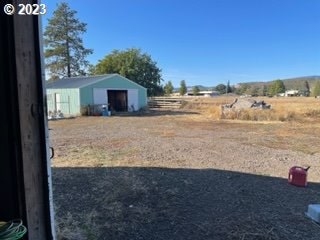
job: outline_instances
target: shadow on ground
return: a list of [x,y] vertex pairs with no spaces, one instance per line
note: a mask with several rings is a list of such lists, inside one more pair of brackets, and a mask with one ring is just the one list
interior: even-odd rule
[[[308,204],[320,202],[320,184],[311,183],[307,188],[300,188],[289,185],[285,179],[226,171],[210,169],[178,169],[113,167],[114,168],[53,168],[54,199],[58,229],[58,234],[66,239],[117,239],[121,240],[148,239],[166,240],[207,239],[299,239],[320,239],[320,227],[304,215]],[[73,231],[76,235],[69,234]]]
[[193,111],[182,110],[177,109],[177,110],[164,109],[160,109],[158,110],[150,110],[147,112],[120,112],[112,113],[114,114],[110,117],[115,116],[127,117],[126,116],[130,117],[134,116],[143,117],[157,116],[168,115],[172,116],[181,115],[196,115],[200,113]]

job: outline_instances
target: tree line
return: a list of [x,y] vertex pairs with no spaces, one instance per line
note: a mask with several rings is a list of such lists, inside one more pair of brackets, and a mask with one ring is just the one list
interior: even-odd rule
[[306,96],[319,96],[320,94],[320,81],[315,81],[315,82],[312,87],[310,85],[308,81],[301,81],[299,85],[297,85],[293,88],[286,88],[286,87],[283,81],[279,79],[275,80],[270,83],[261,85],[260,86],[252,85],[249,83],[245,83],[240,85],[235,91],[235,93],[241,95],[246,94],[254,96],[273,96],[285,93],[286,90],[297,90],[297,95]]
[[[264,84],[257,86],[253,84],[247,83],[243,83],[236,87],[235,86],[231,86],[229,80],[226,85],[224,84],[219,84],[214,87],[207,89],[212,90],[217,92],[221,95],[225,94],[232,93],[239,95],[264,96],[275,96],[280,94],[284,94],[288,90],[294,90],[292,89],[287,89],[283,81],[279,79],[277,79],[268,84]],[[295,90],[297,90],[297,95],[306,96],[320,96],[320,81],[316,81],[312,88],[309,84],[308,81],[304,81]],[[168,81],[164,86],[164,95],[171,95],[174,91],[174,87],[171,81]],[[184,95],[187,91],[186,83],[185,80],[181,80],[179,88],[175,91],[181,95]],[[193,86],[191,90],[192,95],[197,95],[200,91],[199,86]]]
[[[77,12],[69,7],[68,3],[64,2],[58,4],[44,31],[44,38],[46,71],[50,81],[64,77],[70,77],[82,75],[93,75],[100,74],[117,73],[141,85],[147,89],[149,96],[158,95],[167,95],[173,93],[174,88],[170,80],[163,86],[163,81],[160,69],[150,55],[137,48],[131,48],[124,50],[114,50],[98,61],[97,65],[91,65],[86,58],[93,53],[93,49],[85,48],[81,37],[86,31],[86,24],[80,21],[76,16]],[[212,89],[222,94],[235,93],[240,95],[247,94],[254,96],[273,96],[285,92],[286,88],[282,80],[275,80],[270,84],[259,87],[248,84],[241,84],[239,87],[231,86],[229,80],[226,84],[219,84]],[[308,82],[306,81],[299,91],[306,96],[320,96],[320,81],[316,82],[311,90]],[[180,95],[187,94],[187,88],[185,80],[181,80],[179,90]],[[197,95],[200,90],[198,86],[193,86],[192,91],[193,95]]]

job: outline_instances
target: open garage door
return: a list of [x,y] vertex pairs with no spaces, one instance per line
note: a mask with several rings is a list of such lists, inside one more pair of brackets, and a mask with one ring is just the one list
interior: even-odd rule
[[108,101],[110,109],[113,111],[119,112],[123,112],[128,111],[128,91],[126,90],[107,90]]

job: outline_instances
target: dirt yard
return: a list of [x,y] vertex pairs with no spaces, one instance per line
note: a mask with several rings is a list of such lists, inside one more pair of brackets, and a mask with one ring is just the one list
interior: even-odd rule
[[[57,230],[59,239],[119,239],[123,240],[146,239],[150,240],[211,239],[320,239],[320,226],[304,216],[309,203],[320,203],[320,124],[297,122],[254,122],[231,120],[214,120],[201,112],[176,110],[176,111],[151,113],[139,116],[85,117],[54,121],[50,121],[50,143],[55,149],[56,154],[52,164]],[[288,170],[293,165],[311,166],[308,174],[309,184],[307,188],[298,188],[287,183]]]

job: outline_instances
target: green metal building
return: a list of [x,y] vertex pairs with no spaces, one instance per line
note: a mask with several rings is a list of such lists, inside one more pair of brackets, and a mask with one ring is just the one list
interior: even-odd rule
[[74,77],[68,78],[64,78],[52,81],[46,83],[47,103],[48,112],[60,111],[66,115],[80,115],[82,109],[88,106],[100,106],[104,105],[109,106],[109,110],[117,112],[136,111],[146,106],[147,104],[147,89],[132,81],[118,74],[105,74],[107,75]]

